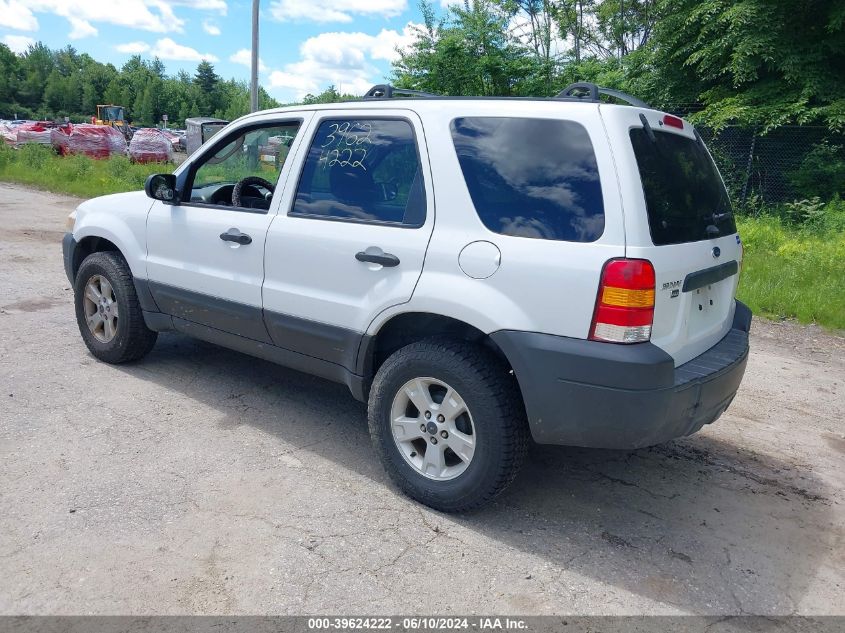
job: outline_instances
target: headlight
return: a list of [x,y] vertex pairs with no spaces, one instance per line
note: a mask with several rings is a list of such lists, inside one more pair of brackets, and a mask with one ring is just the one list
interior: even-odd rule
[[65,224],[66,231],[71,232],[74,230],[75,223],[77,214],[75,210],[69,214],[66,220],[66,226]]

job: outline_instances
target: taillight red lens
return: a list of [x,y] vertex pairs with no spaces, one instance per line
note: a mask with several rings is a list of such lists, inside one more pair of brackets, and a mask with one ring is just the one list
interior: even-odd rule
[[607,262],[603,269],[589,338],[593,340],[618,343],[636,343],[650,340],[654,311],[655,285],[655,274],[653,266],[648,260],[632,259],[615,259]]
[[684,123],[682,119],[678,117],[671,115],[665,115],[663,119],[664,125],[680,129],[684,129]]

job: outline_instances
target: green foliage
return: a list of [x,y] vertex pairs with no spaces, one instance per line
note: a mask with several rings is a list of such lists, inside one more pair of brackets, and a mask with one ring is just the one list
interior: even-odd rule
[[18,162],[25,167],[34,170],[42,169],[47,162],[56,156],[55,152],[52,147],[39,144],[26,144],[18,149],[16,157]]
[[328,88],[318,95],[307,94],[303,99],[302,103],[306,105],[330,103],[337,103],[356,99],[360,96],[339,93],[333,84],[328,87]]
[[838,130],[845,128],[845,27],[841,0],[816,0],[812,2],[794,2],[789,0],[659,0],[657,8],[660,16],[644,58],[640,60],[630,80],[645,90],[644,96],[664,107],[674,104],[701,104],[705,107],[695,118],[717,128],[732,123],[755,125],[767,130],[789,123],[821,123]]
[[88,157],[81,155],[71,155],[64,158],[63,169],[76,178],[83,179],[88,178],[91,174],[93,170],[93,162]]
[[10,163],[15,159],[14,150],[3,142],[0,142],[0,172]]
[[[469,0],[452,5],[441,17],[429,2],[421,3],[424,25],[416,29],[416,41],[394,63],[394,82],[400,86],[451,95],[507,95],[548,96],[573,81],[591,81],[630,92],[663,109],[697,113],[691,117],[717,130],[729,124],[754,125],[764,132],[786,124],[823,124],[837,131],[845,129],[845,10],[840,0],[818,0],[800,3],[782,0],[586,0]],[[564,49],[555,54],[551,37],[567,41]]]
[[815,196],[827,200],[831,199],[836,195],[845,196],[845,147],[824,141],[817,145],[806,155],[799,168],[788,176],[793,186],[804,195],[811,197]]
[[770,215],[780,218],[786,225],[804,230],[821,234],[838,231],[845,231],[845,204],[837,197],[826,203],[815,197],[784,204],[767,210],[762,215]]
[[845,255],[845,205],[836,201],[821,213],[816,209],[817,218],[798,229],[774,214],[739,218],[738,225],[744,247],[744,257],[738,297],[749,305],[755,314],[779,318],[795,318],[804,323],[815,322],[830,328],[845,329]]
[[[150,126],[158,124],[165,113],[169,116],[169,126],[181,126],[186,118],[193,116],[213,116],[231,120],[249,112],[249,89],[245,82],[222,80],[208,61],[199,63],[195,78],[183,72],[173,77],[166,77],[161,60],[144,61],[140,56],[132,56],[120,70],[109,64],[102,64],[70,47],[54,51],[38,43],[21,55],[14,55],[5,44],[0,44],[0,118],[28,118],[54,120],[68,116],[74,121],[89,121],[98,104],[123,105],[130,121],[135,125]],[[261,108],[278,107],[278,103],[262,90],[260,96]]]
[[409,49],[400,53],[399,60],[394,63],[394,81],[397,86],[449,95],[478,95],[487,96],[528,94],[537,88],[537,76],[543,77],[541,65],[525,48],[508,36],[508,12],[494,3],[481,0],[474,0],[462,6],[451,6],[446,18],[437,20],[431,4],[421,3],[425,26],[416,28],[416,40]]
[[49,148],[38,145],[26,145],[15,151],[0,142],[0,180],[30,185],[59,193],[88,197],[141,189],[148,174],[165,172],[172,169],[173,165],[131,163],[128,158],[122,156],[99,160],[80,155],[64,157],[58,156]]

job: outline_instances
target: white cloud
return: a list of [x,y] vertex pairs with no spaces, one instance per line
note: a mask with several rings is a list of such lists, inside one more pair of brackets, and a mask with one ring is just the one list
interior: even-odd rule
[[205,19],[202,23],[202,27],[205,32],[210,35],[215,36],[219,36],[221,33],[221,29],[215,24]]
[[19,0],[0,0],[0,26],[16,30],[31,31],[37,31],[39,26],[38,22],[32,11]]
[[[251,68],[251,51],[248,49],[241,49],[229,57],[229,61]],[[259,56],[258,64],[259,70],[263,72],[267,70],[267,68],[262,59]]]
[[109,0],[105,3],[101,0],[25,0],[25,4],[20,0],[0,0],[0,25],[21,30],[37,30],[38,24],[33,12],[47,13],[64,17],[70,22],[72,29],[69,37],[73,39],[96,34],[96,29],[91,23],[104,23],[159,33],[182,32],[186,21],[175,14],[174,7],[184,7],[200,10],[217,12],[226,16],[228,8],[226,0]]
[[162,0],[111,0],[105,4],[100,0],[75,0],[71,3],[64,0],[26,0],[31,11],[51,13],[69,19],[73,18],[90,22],[99,22],[156,32],[181,31],[184,21],[176,17],[170,5]]
[[190,47],[178,44],[170,38],[164,38],[157,41],[155,45],[150,50],[150,55],[165,60],[190,61],[200,61],[204,60],[212,62],[218,61],[218,58],[212,54],[208,53],[203,54]]
[[269,77],[270,88],[283,89],[289,97],[300,98],[309,93],[316,94],[332,84],[343,93],[362,94],[374,84],[380,82],[380,71],[373,65],[373,60],[393,61],[397,56],[396,47],[404,48],[413,41],[414,24],[408,23],[401,33],[395,30],[384,29],[375,36],[360,32],[327,32],[307,39],[300,47],[301,59],[271,73]]
[[150,48],[149,44],[140,41],[136,41],[116,46],[116,50],[122,53],[131,54],[133,55],[147,52]]
[[7,34],[2,38],[2,42],[8,46],[14,53],[24,53],[28,48],[36,43],[34,39],[26,36]]
[[195,9],[202,10],[217,11],[223,15],[227,15],[227,3],[223,0],[170,0],[168,4],[183,6]]
[[275,0],[270,7],[270,14],[279,21],[296,20],[319,22],[351,22],[354,14],[365,15],[377,15],[381,17],[392,17],[400,14],[407,9],[407,0]]
[[72,27],[72,31],[67,35],[71,39],[79,39],[92,36],[96,36],[98,34],[98,30],[89,23],[91,22],[74,17],[69,17],[68,19]]

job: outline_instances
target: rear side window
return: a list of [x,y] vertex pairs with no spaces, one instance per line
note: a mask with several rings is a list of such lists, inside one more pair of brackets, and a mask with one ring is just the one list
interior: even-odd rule
[[424,224],[426,212],[426,200],[415,136],[411,125],[407,120],[349,119],[336,119],[321,122],[309,149],[297,189],[294,205],[289,214],[294,216],[418,227]]
[[489,230],[501,234],[521,237],[578,242],[593,242],[603,234],[605,220],[600,180],[594,150],[586,129],[576,122],[550,119],[479,117],[456,118],[451,125],[451,133],[464,178],[478,216]]
[[712,160],[702,142],[676,134],[654,130],[653,142],[643,128],[631,129],[630,135],[644,191],[651,237],[655,246],[698,241],[735,233],[736,229],[728,194]]

